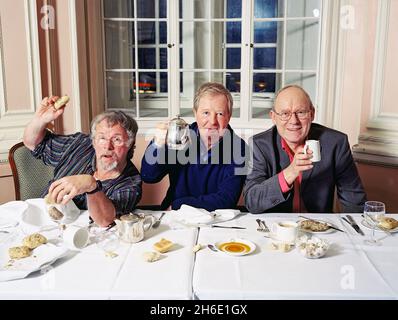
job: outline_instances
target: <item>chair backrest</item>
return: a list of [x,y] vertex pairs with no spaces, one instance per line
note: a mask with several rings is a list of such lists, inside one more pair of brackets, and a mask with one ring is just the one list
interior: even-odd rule
[[31,198],[39,198],[47,186],[49,181],[53,178],[54,170],[52,166],[47,166],[39,159],[34,158],[29,149],[21,142],[12,147],[9,152],[9,161],[13,175],[16,200],[25,200]]

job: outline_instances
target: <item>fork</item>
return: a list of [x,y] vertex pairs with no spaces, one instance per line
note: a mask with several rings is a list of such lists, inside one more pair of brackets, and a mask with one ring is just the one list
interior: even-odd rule
[[264,220],[260,220],[261,224],[262,223],[264,231],[266,232],[270,232],[270,231]]
[[257,231],[262,232],[264,232],[265,231],[263,225],[262,226],[261,221],[260,219],[256,219],[256,221],[259,227],[258,226]]

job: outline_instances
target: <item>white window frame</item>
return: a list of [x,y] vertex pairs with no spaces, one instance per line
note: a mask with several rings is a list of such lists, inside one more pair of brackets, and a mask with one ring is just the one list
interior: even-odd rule
[[[318,106],[315,121],[328,125],[332,120],[331,111],[334,107],[334,99],[329,93],[334,90],[329,88],[336,85],[330,82],[335,79],[325,72],[334,66],[332,55],[338,48],[338,40],[333,37],[332,27],[338,25],[339,17],[340,0],[324,0],[321,10],[319,40],[319,51],[317,69],[308,71],[317,74],[317,82],[316,97],[314,101],[315,106]],[[252,92],[252,70],[253,62],[251,56],[253,34],[253,19],[247,19],[253,16],[254,0],[244,0],[242,6],[242,43],[241,69],[231,69],[226,72],[241,72],[240,102],[240,118],[231,118],[231,125],[235,128],[248,128],[261,131],[272,126],[272,121],[268,119],[252,119],[252,99],[259,95]],[[181,103],[181,99],[179,90],[180,72],[185,70],[179,68],[179,20],[178,0],[169,0],[167,4],[167,18],[158,19],[167,21],[168,44],[172,45],[168,49],[168,96],[167,103],[168,113],[170,118],[179,113]],[[152,128],[161,120],[165,120],[164,117],[143,118],[138,115],[137,119],[141,129]],[[278,18],[285,23],[289,20],[300,19],[300,17],[288,18]],[[209,73],[216,71],[224,72],[228,69],[214,70],[208,69]],[[144,71],[159,72],[165,71],[158,69]],[[186,117],[187,122],[191,122],[196,119]],[[238,101],[239,95],[233,94],[235,101]],[[166,104],[165,98],[159,98],[165,106]],[[265,21],[270,19],[256,19],[256,21]],[[275,72],[266,69],[260,72]],[[293,71],[282,68],[280,71]],[[140,100],[137,98],[138,110]],[[245,73],[241,70],[251,70]],[[326,67],[326,63],[332,66]],[[174,88],[177,83],[178,89]],[[188,71],[195,71],[194,68]],[[185,60],[187,55],[183,55]],[[227,19],[218,19],[222,21]]]

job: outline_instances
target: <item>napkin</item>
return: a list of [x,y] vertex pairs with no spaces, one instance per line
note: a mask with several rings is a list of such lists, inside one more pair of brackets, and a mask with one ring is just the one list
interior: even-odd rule
[[218,209],[214,211],[216,220],[225,221],[233,219],[239,215],[242,214],[240,210],[234,209]]
[[214,215],[212,214],[208,211],[204,209],[201,209],[197,208],[187,205],[182,205],[180,209],[175,211],[179,214],[175,215],[175,219],[185,224],[206,224],[210,222],[214,219]]

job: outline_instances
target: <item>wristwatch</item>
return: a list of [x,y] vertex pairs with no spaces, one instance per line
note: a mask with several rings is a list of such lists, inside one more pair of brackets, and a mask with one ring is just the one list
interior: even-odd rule
[[96,180],[96,188],[93,190],[89,192],[86,192],[86,194],[93,194],[97,192],[102,191],[102,184],[100,180]]

